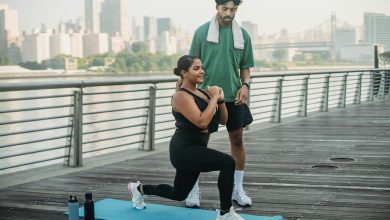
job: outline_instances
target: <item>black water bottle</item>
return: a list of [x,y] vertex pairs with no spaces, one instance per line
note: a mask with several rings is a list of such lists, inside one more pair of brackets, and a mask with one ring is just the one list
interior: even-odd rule
[[94,209],[94,203],[92,197],[92,193],[88,192],[86,193],[85,194],[84,211],[85,216],[85,220],[95,220]]

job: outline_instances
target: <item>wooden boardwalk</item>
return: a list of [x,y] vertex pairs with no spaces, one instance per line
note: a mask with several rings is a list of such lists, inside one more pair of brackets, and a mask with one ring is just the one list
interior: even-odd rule
[[[238,212],[262,215],[281,215],[288,219],[326,219],[330,220],[343,219],[361,219],[390,220],[390,100],[386,99],[370,103],[333,110],[327,113],[315,113],[306,118],[302,118],[270,126],[253,126],[244,135],[247,152],[247,167],[245,175],[245,188],[254,201],[252,207],[244,208]],[[75,194],[80,197],[87,191],[91,191],[96,202],[105,198],[128,199],[126,187],[129,180],[140,180],[145,183],[172,183],[174,173],[166,150],[153,154],[86,170],[52,177],[36,181],[0,189],[0,219],[68,219],[63,213],[67,208],[67,199],[69,194]],[[213,210],[219,206],[216,182],[217,172],[201,174],[201,208]],[[229,143],[225,132],[220,132],[212,138],[210,146],[229,153]],[[146,202],[183,206],[183,202],[175,202],[152,196]],[[169,220],[169,215],[161,218]]]

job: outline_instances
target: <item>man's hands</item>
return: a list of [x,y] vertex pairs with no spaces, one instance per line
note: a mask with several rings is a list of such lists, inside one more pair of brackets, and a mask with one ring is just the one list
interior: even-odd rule
[[238,90],[236,95],[234,104],[237,105],[242,105],[246,103],[248,98],[249,88],[246,86],[240,86],[242,87]]

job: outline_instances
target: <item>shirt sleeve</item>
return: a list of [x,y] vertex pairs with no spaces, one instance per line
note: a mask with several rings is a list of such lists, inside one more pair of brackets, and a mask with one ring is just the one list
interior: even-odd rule
[[246,35],[244,45],[244,53],[242,59],[240,63],[240,67],[241,69],[254,67],[254,61],[252,45],[250,36],[248,34],[244,34]]

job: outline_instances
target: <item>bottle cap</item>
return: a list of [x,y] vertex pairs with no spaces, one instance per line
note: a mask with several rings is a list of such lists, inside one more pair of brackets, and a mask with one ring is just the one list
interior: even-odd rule
[[85,199],[92,199],[92,193],[91,192],[87,192],[86,194],[85,192]]
[[72,195],[70,195],[69,199],[70,200],[68,201],[73,203],[74,202],[78,202],[77,197]]

